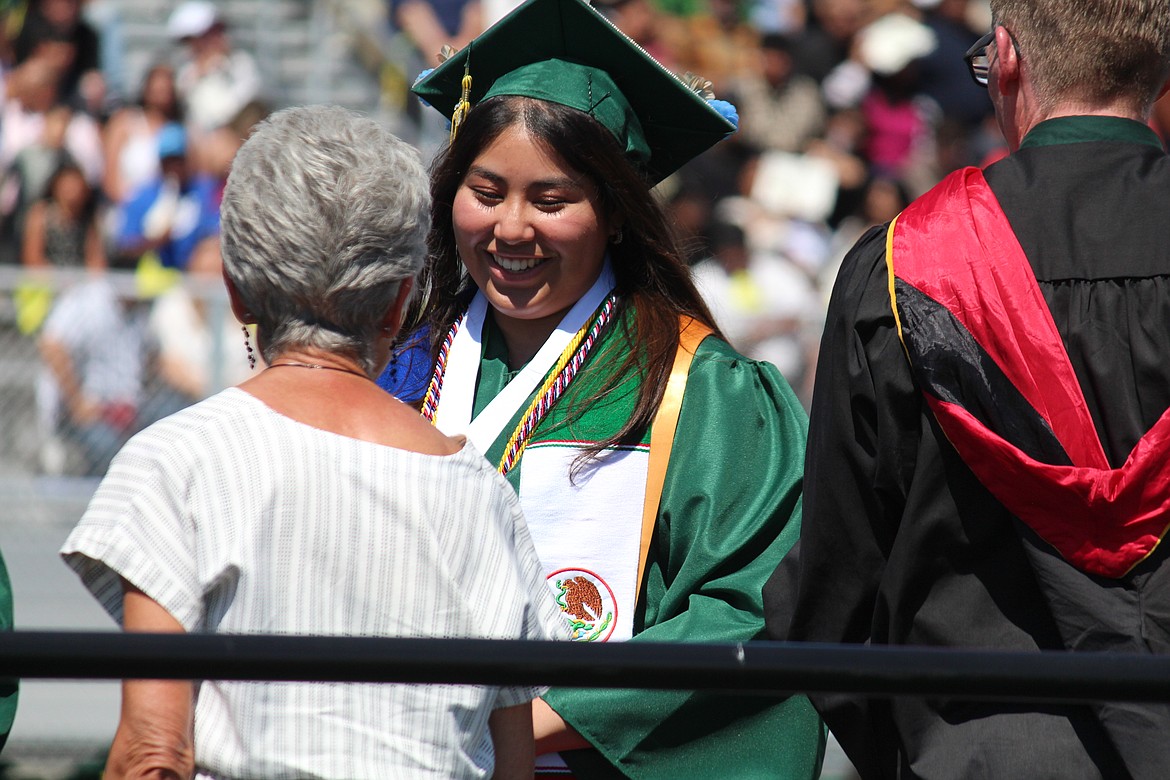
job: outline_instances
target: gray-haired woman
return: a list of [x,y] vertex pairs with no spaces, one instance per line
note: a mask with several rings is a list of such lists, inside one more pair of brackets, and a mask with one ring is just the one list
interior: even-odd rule
[[[253,378],[156,424],[130,441],[117,458],[62,553],[103,606],[128,630],[149,631],[455,637],[548,638],[557,618],[513,491],[465,441],[444,436],[375,385],[424,254],[429,205],[424,174],[414,151],[374,122],[338,108],[316,107],[280,111],[257,129],[235,159],[222,206],[224,273],[233,309],[242,322],[253,324],[267,368]],[[531,699],[541,691],[528,688],[148,681],[128,681],[106,776],[287,777],[468,777],[532,775]]]

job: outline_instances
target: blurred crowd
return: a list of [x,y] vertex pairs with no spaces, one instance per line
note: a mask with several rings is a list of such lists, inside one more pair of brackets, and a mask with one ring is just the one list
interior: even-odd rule
[[[232,45],[226,20],[212,1],[188,0],[175,6],[166,23],[166,42],[133,89],[125,89],[119,16],[107,0],[26,0],[0,4],[0,66],[3,100],[0,116],[0,262],[30,271],[15,293],[15,325],[24,335],[36,337],[45,366],[36,388],[39,425],[45,441],[41,465],[50,472],[65,469],[66,443],[79,450],[79,471],[101,475],[112,455],[134,431],[240,378],[212,368],[211,354],[223,350],[211,340],[229,330],[236,341],[240,330],[208,321],[224,312],[209,312],[198,281],[219,290],[219,202],[231,160],[252,126],[269,111],[253,55]],[[70,285],[37,277],[39,269],[79,269]],[[132,285],[116,284],[106,269],[133,271]]]
[[111,0],[19,0],[1,6],[0,71],[3,81],[3,111],[0,120],[0,218],[5,239],[3,261],[33,267],[133,267],[147,251],[155,253],[163,267],[183,271],[202,240],[214,236],[219,194],[231,160],[250,127],[267,112],[258,68],[251,54],[233,47],[226,22],[214,2],[189,0],[178,5],[167,20],[167,43],[154,57],[136,86],[122,85],[125,66],[119,44],[119,16],[106,7]]
[[[183,0],[167,19],[167,43],[133,85],[128,86],[115,0],[0,0],[0,262],[28,268],[133,269],[139,285],[128,295],[94,276],[81,291],[51,298],[33,283],[17,292],[17,324],[26,335],[37,335],[47,367],[40,405],[45,430],[114,443],[154,417],[239,378],[200,361],[223,348],[206,335],[207,312],[175,282],[179,278],[219,279],[218,204],[230,162],[249,130],[270,110],[254,56],[234,45],[222,10],[209,0]],[[775,363],[808,404],[823,311],[841,257],[869,226],[885,222],[951,170],[964,165],[985,165],[1006,153],[986,90],[972,83],[963,53],[991,23],[987,0],[595,0],[595,4],[633,40],[673,71],[687,75],[698,91],[736,104],[741,130],[658,186],[684,237],[697,280],[727,337],[743,353]],[[388,0],[390,29],[413,45],[412,73],[435,65],[444,45],[458,48],[516,5],[516,0]],[[415,139],[426,155],[446,138],[443,122],[410,101],[401,109],[419,124]],[[148,414],[137,375],[164,378],[164,401]],[[1165,139],[1170,128],[1170,104],[1164,100],[1152,123]],[[104,469],[106,443],[86,456],[95,474]],[[112,378],[100,366],[134,366]],[[240,338],[238,326],[213,330]]]
[[911,200],[956,167],[985,164],[1004,152],[987,93],[969,77],[962,55],[991,23],[985,0],[771,0],[746,11],[727,0],[695,0],[701,5],[681,22],[664,25],[657,37],[682,70],[703,74],[719,95],[738,105],[741,132],[682,172],[670,197],[683,208],[694,242],[695,268],[702,287],[733,344],[750,356],[775,362],[808,404],[823,311],[842,256],[868,227],[890,220]]

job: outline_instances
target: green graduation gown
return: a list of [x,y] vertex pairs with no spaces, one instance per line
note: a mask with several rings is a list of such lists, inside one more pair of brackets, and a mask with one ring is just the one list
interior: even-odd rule
[[[2,749],[7,739],[14,720],[18,698],[18,682],[14,679],[0,679],[0,749]],[[0,555],[0,631],[12,630],[13,625],[13,606],[11,585],[3,558]]]
[[[744,641],[763,637],[761,586],[799,536],[803,469],[807,418],[795,395],[774,366],[744,358],[723,341],[710,336],[701,344],[692,362],[635,615],[633,641],[667,642]],[[554,688],[545,701],[597,749],[566,752],[562,756],[579,777],[686,778],[815,778],[821,769],[825,740],[823,725],[804,695],[781,699],[674,690]],[[565,395],[536,429],[528,446],[551,440],[600,441],[633,411],[638,378],[629,376],[572,422],[566,418],[592,398],[631,347],[620,320],[609,327]],[[511,380],[503,338],[488,318],[473,410],[476,415]],[[498,464],[507,437],[519,421],[521,409],[485,455]],[[523,456],[507,477],[519,491]]]

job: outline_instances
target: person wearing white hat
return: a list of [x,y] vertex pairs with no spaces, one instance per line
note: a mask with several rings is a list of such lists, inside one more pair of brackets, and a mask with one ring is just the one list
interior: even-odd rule
[[[452,122],[452,139],[433,166],[430,254],[419,280],[422,294],[408,314],[402,342],[381,381],[397,398],[418,401],[424,416],[447,434],[463,433],[516,489],[549,585],[574,642],[747,642],[760,635],[762,583],[797,536],[805,428],[800,402],[775,366],[742,357],[723,339],[690,276],[663,207],[649,189],[736,130],[734,106],[715,99],[709,88],[674,76],[584,0],[529,0],[415,84],[414,93]],[[553,688],[532,706],[538,776],[664,780],[705,777],[810,780],[820,774],[824,732],[805,696],[754,698],[708,692]]]
[[183,102],[189,127],[198,136],[226,125],[249,103],[262,95],[262,81],[254,58],[247,52],[234,48],[227,34],[227,23],[214,4],[205,0],[186,0],[173,11],[167,22],[167,32],[172,39],[186,45],[190,57],[179,69],[176,76],[176,86]]

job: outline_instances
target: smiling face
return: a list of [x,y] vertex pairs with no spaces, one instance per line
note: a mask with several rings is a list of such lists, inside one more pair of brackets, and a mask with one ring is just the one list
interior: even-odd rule
[[614,229],[600,207],[596,185],[538,144],[520,124],[505,130],[474,159],[455,195],[451,209],[457,250],[469,273],[495,311],[496,320],[505,332],[519,328],[530,334],[551,333],[566,311],[582,297],[597,279],[603,265],[607,243]]

